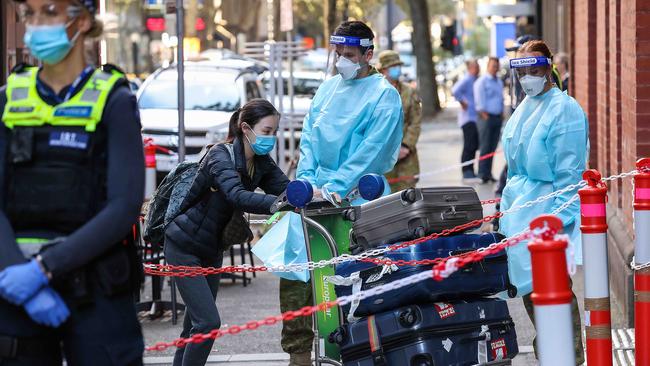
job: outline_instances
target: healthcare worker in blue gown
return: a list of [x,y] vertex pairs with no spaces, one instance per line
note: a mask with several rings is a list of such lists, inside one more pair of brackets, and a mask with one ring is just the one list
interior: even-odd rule
[[[402,138],[403,111],[399,92],[379,73],[369,63],[373,56],[373,31],[360,21],[347,21],[339,25],[330,40],[335,52],[337,75],[325,81],[317,91],[303,124],[297,178],[311,183],[314,187],[315,196],[324,198],[334,203],[338,202],[357,186],[359,180],[363,175],[374,173],[382,176],[392,170],[397,160]],[[303,318],[283,324],[282,341],[283,350],[291,355],[290,365],[311,365],[310,356],[313,337],[310,318]],[[280,288],[281,310],[294,310],[312,304],[310,284],[282,279]],[[391,193],[389,185],[385,181],[385,194]]]
[[[518,82],[527,95],[508,121],[502,135],[502,144],[508,167],[508,176],[501,203],[503,211],[579,182],[587,165],[589,146],[587,117],[576,101],[558,88],[552,80],[552,54],[543,41],[528,41],[521,47],[516,58],[511,60],[511,65]],[[523,300],[532,321],[534,314],[530,294],[532,290],[531,258],[526,243],[521,243],[508,249],[509,274],[511,283],[517,288],[517,296],[523,296]],[[500,229],[506,236],[512,236],[526,229],[532,219],[540,215],[553,213],[574,196],[578,191],[571,191],[517,212],[503,216]],[[564,233],[568,235],[570,242],[567,254],[574,257],[577,264],[582,264],[579,203],[576,199],[568,208],[556,214],[564,223]],[[576,358],[576,365],[584,363],[581,336],[579,312],[576,299],[573,295],[573,312]]]

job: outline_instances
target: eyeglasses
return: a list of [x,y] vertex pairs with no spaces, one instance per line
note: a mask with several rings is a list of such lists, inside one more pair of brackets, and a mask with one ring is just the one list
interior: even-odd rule
[[23,3],[18,6],[17,11],[19,18],[24,24],[33,25],[39,24],[40,25],[51,25],[65,23],[70,18],[74,19],[80,15],[82,10],[80,6],[72,5],[63,6],[52,3],[42,6],[40,10],[31,9],[27,4]]

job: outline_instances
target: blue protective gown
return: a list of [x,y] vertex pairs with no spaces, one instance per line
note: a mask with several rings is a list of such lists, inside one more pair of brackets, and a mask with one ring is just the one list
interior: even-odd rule
[[[365,78],[345,81],[338,75],[326,81],[321,85],[313,99],[309,112],[304,119],[300,147],[300,158],[297,170],[297,179],[306,180],[319,189],[325,188],[330,193],[337,192],[342,198],[356,187],[362,176],[371,173],[382,175],[392,170],[397,160],[402,137],[403,116],[401,99],[398,92],[382,75],[375,72]],[[390,193],[390,188],[386,181],[385,193]]]
[[[502,144],[508,167],[508,180],[502,196],[501,207],[502,211],[579,182],[586,167],[589,147],[588,136],[588,123],[585,113],[574,99],[557,88],[553,88],[544,94],[536,97],[527,97],[517,108],[507,123],[502,135]],[[573,191],[509,215],[505,215],[501,220],[501,230],[507,236],[512,236],[527,228],[532,220],[542,214],[549,214],[573,197],[578,191]],[[517,287],[519,297],[532,292],[531,258],[526,243],[521,243],[508,249],[509,274],[511,283]],[[577,265],[582,263],[579,201],[575,201],[569,208],[557,214],[564,224],[564,233],[569,235],[570,241],[568,252],[573,251]]]

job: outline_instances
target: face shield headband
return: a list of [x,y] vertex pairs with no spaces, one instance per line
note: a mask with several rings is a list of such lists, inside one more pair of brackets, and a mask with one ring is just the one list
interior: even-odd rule
[[511,98],[511,105],[516,108],[526,96],[537,96],[543,91],[548,81],[546,74],[546,70],[552,66],[552,59],[545,57],[525,57],[523,58],[515,58],[510,60],[511,73],[512,77]]
[[[335,35],[330,36],[330,50],[328,54],[326,77],[332,76],[336,74],[335,70],[335,66],[340,59],[336,51],[337,46],[360,48],[362,54],[365,55],[374,45],[372,39],[349,36]],[[352,75],[354,72],[350,71]],[[355,65],[350,65],[351,67]]]
[[512,69],[532,67],[543,66],[548,66],[552,65],[552,59],[545,57],[526,57],[524,58],[515,58],[510,60],[510,66]]

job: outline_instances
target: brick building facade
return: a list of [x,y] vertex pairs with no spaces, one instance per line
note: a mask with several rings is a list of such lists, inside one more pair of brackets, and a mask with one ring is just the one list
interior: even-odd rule
[[[591,147],[590,158],[590,167],[598,169],[605,176],[633,170],[637,158],[650,156],[650,0],[572,0],[570,5],[572,35],[569,43],[572,63],[571,92],[582,106],[589,118]],[[632,258],[634,245],[632,180],[627,179],[611,182],[608,207],[609,223],[609,249],[612,290],[628,319],[630,325],[633,320],[633,279],[629,264]]]
[[24,32],[24,26],[18,20],[14,2],[1,0],[0,3],[0,85],[4,85],[7,76],[12,67],[18,63],[27,61],[29,58],[29,52],[25,48],[22,40]]

